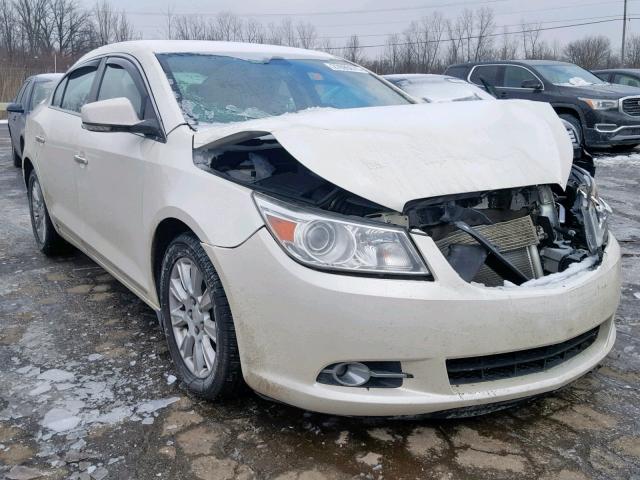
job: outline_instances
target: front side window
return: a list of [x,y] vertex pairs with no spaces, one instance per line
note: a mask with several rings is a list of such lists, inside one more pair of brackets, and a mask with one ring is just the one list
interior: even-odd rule
[[470,77],[470,81],[474,84],[484,86],[483,80],[491,86],[502,86],[501,77],[501,71],[503,67],[500,65],[481,65],[474,68],[472,73]]
[[537,65],[536,68],[538,72],[552,84],[560,86],[582,86],[600,84],[605,84],[605,82],[590,72],[576,65],[570,64],[550,64],[548,65]]
[[157,56],[185,116],[190,123],[228,123],[280,115],[316,107],[325,108],[353,108],[407,104],[409,100],[363,68],[338,59],[315,60],[274,58],[257,61],[218,55],[187,53],[157,54]]
[[109,63],[106,67],[99,91],[97,100],[104,100],[123,97],[129,99],[139,118],[143,118],[143,96],[130,73],[120,65]]
[[522,88],[523,81],[538,81],[536,77],[528,70],[524,68],[516,66],[505,66],[504,77],[504,87],[513,88]]
[[61,103],[61,108],[65,110],[76,112],[80,112],[81,107],[87,102],[96,73],[96,67],[88,67],[80,68],[72,72],[68,77],[67,83]]
[[35,83],[33,89],[28,110],[30,111],[32,110],[41,103],[45,101],[57,83],[54,79],[49,81],[44,81]]

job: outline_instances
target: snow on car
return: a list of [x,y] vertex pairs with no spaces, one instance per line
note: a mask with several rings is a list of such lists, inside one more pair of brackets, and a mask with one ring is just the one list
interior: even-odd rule
[[211,399],[235,394],[244,381],[259,394],[305,409],[344,415],[402,415],[502,404],[557,389],[591,370],[608,354],[615,340],[614,316],[620,295],[620,249],[607,227],[608,208],[589,173],[572,164],[572,147],[561,121],[547,104],[521,101],[414,104],[414,100],[365,69],[325,53],[282,47],[221,42],[139,41],[104,46],[89,53],[68,71],[46,108],[39,109],[28,119],[24,166],[34,233],[39,249],[50,255],[66,240],[87,253],[157,312],[180,380],[195,393]]

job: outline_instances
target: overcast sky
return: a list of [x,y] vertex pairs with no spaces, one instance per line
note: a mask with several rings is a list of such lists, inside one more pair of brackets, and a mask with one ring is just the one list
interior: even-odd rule
[[[232,12],[243,17],[253,16],[264,23],[279,22],[285,13],[295,21],[301,20],[315,24],[321,37],[330,37],[334,46],[343,46],[348,36],[355,33],[361,36],[361,45],[383,44],[387,33],[401,32],[411,21],[438,10],[447,17],[453,18],[466,8],[474,9],[485,6],[493,9],[498,32],[502,32],[502,26],[507,25],[513,30],[518,30],[521,21],[542,22],[544,27],[555,27],[570,24],[622,18],[624,0],[396,0],[392,2],[385,0],[325,0],[321,2],[308,0],[199,0],[182,1],[168,0],[110,0],[115,7],[126,11],[137,29],[144,38],[163,38],[167,10],[171,8],[175,14],[194,14],[208,16],[224,11]],[[588,34],[601,34],[609,36],[616,50],[620,44],[622,20],[603,23],[545,31],[544,38],[552,43],[556,39],[563,43]],[[640,0],[628,0],[628,15],[640,17]],[[628,22],[628,33],[640,33],[640,19]],[[373,48],[365,50],[374,56],[378,49]],[[93,5],[93,0],[81,0],[87,5]]]

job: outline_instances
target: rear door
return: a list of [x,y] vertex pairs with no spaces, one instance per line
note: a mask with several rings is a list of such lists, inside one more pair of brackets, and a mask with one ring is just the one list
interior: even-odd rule
[[77,178],[82,165],[78,163],[77,152],[83,149],[81,144],[83,132],[79,109],[95,95],[95,82],[97,70],[100,61],[96,60],[78,67],[68,74],[56,89],[52,103],[49,108],[38,111],[37,116],[34,120],[37,124],[38,132],[34,132],[39,151],[37,165],[37,171],[43,187],[48,209],[54,221],[60,230],[77,241],[81,238],[82,222],[78,201]]
[[[81,169],[78,181],[79,197],[84,223],[83,237],[101,260],[122,275],[134,287],[142,291],[147,291],[144,273],[149,265],[148,246],[141,235],[144,172],[150,159],[157,155],[156,151],[163,143],[139,134],[124,132],[97,132],[83,130],[81,134],[83,148],[76,153],[85,159],[86,165]],[[126,58],[112,57],[106,61],[96,97],[97,101],[123,97],[130,100],[140,119],[155,118],[156,114],[145,84],[136,66]]]
[[503,65],[478,65],[473,67],[467,80],[492,94],[491,90],[495,90],[499,99],[499,95],[496,88],[502,83],[503,71],[504,70]]

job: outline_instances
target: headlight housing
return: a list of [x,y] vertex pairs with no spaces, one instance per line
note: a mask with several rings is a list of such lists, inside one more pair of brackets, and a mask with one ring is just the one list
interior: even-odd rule
[[614,99],[599,99],[585,98],[579,97],[579,101],[580,100],[586,103],[594,110],[605,110],[614,109],[618,108],[618,100]]
[[254,193],[254,199],[268,229],[274,238],[287,254],[300,263],[313,268],[356,273],[422,276],[429,275],[429,271],[416,250],[407,233],[403,228],[376,224],[372,222],[354,220],[329,213],[292,205],[258,193]]

